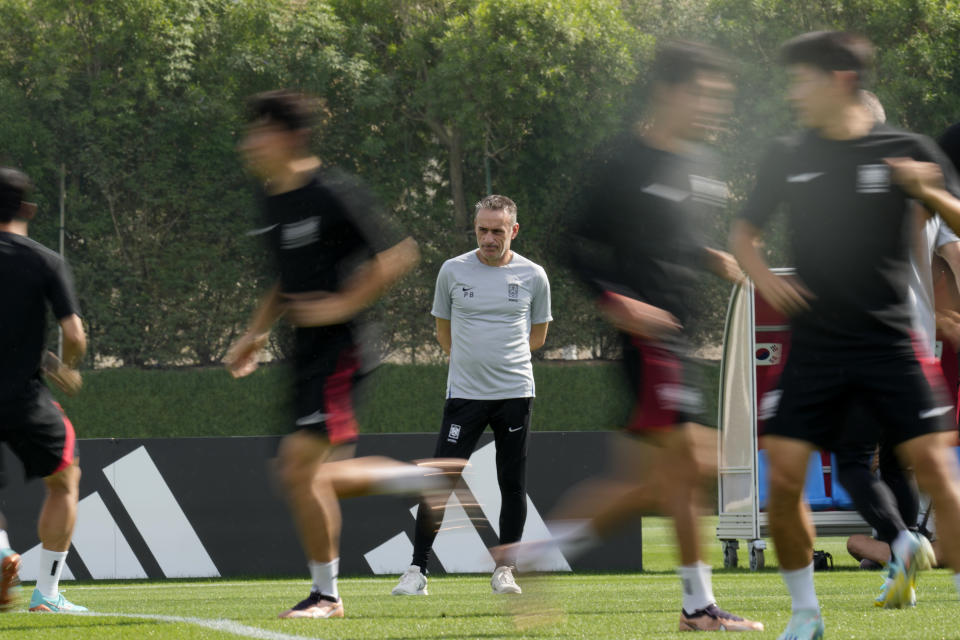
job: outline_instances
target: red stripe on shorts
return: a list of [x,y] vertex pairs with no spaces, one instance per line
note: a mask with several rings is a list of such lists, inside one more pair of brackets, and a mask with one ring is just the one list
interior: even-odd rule
[[665,405],[664,400],[658,393],[658,389],[665,385],[679,387],[682,383],[682,365],[673,353],[641,339],[633,338],[632,343],[639,351],[641,360],[640,389],[636,389],[637,399],[627,429],[633,432],[669,429],[678,423],[679,417],[675,409]]
[[358,432],[358,426],[355,417],[352,399],[354,376],[359,366],[354,349],[350,348],[342,352],[338,359],[335,371],[326,380],[324,386],[324,400],[326,417],[327,435],[332,445],[356,440]]
[[74,460],[76,437],[74,428],[71,422],[58,402],[54,401],[53,403],[61,414],[65,430],[64,445],[61,455],[61,459],[60,463],[53,473],[57,473],[64,470],[72,464]]
[[933,397],[935,402],[939,403],[943,402],[953,404],[953,399],[949,398],[947,392],[947,387],[943,372],[937,359],[928,353],[928,349],[924,347],[918,338],[917,334],[910,332],[911,342],[915,357],[920,364],[924,376],[931,389]]

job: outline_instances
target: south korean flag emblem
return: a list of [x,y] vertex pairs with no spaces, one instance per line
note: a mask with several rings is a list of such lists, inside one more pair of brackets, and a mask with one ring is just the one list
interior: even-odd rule
[[885,193],[889,192],[890,186],[890,168],[885,164],[869,164],[858,166],[857,177],[857,193]]

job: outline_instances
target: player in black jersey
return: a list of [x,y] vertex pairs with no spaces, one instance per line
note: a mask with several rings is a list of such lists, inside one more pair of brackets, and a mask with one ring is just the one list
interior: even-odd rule
[[[27,177],[20,171],[3,167],[0,174],[0,306],[0,437],[22,462],[28,477],[42,477],[46,486],[46,496],[38,522],[41,567],[30,603],[30,611],[75,612],[87,610],[66,600],[58,587],[76,521],[80,474],[75,433],[72,425],[44,383],[44,375],[71,395],[79,390],[82,381],[76,368],[85,353],[86,341],[70,271],[62,257],[26,237],[28,222],[36,212],[36,205],[23,201],[31,186]],[[0,527],[0,610],[11,606],[20,556],[11,550],[7,534]],[[62,361],[45,350],[48,306],[64,332]]]
[[730,254],[709,248],[698,231],[719,214],[728,194],[726,184],[717,178],[716,165],[704,147],[705,140],[723,127],[731,109],[733,88],[726,58],[714,49],[694,43],[669,42],[660,46],[652,70],[651,97],[645,122],[638,123],[600,154],[586,185],[565,251],[570,264],[593,294],[603,314],[621,333],[625,370],[635,398],[632,416],[612,445],[613,468],[575,488],[551,517],[551,531],[564,554],[571,557],[641,512],[658,511],[672,518],[680,562],[677,570],[683,587],[679,631],[760,631],[764,625],[721,610],[713,594],[711,567],[702,561],[698,522],[699,491],[704,475],[715,478],[716,432],[696,424],[703,409],[702,392],[695,382],[685,332],[693,313],[694,286],[703,270],[736,281],[743,275]]
[[[357,179],[332,169],[321,168],[319,160],[309,152],[312,110],[308,98],[282,90],[255,96],[251,101],[251,124],[240,147],[248,167],[264,184],[262,235],[266,238],[278,272],[277,282],[256,309],[247,332],[231,348],[225,362],[235,378],[251,374],[274,322],[283,316],[295,327],[293,432],[282,440],[278,453],[279,473],[308,559],[313,582],[310,596],[279,617],[331,618],[344,616],[337,586],[340,525],[339,498],[378,493],[419,492],[430,487],[450,489],[435,467],[410,465],[379,457],[352,458],[358,430],[353,408],[355,386],[364,373],[356,317],[418,262],[416,241],[397,232]],[[459,471],[463,461],[449,463]]]
[[[912,197],[951,223],[959,207],[960,185],[951,167],[930,139],[876,123],[858,96],[873,55],[872,45],[860,37],[836,31],[805,34],[785,44],[782,53],[790,78],[790,100],[804,131],[773,144],[758,168],[756,185],[731,233],[732,250],[762,295],[778,310],[791,316],[792,349],[776,394],[769,399],[777,411],[766,427],[765,443],[770,465],[768,516],[783,576],[792,597],[793,616],[783,638],[802,640],[821,637],[824,631],[813,583],[812,549],[814,532],[802,495],[807,462],[814,448],[829,449],[859,441],[869,446],[884,436],[914,468],[919,485],[933,498],[942,516],[946,561],[956,570],[960,565],[960,492],[951,479],[957,477],[957,462],[941,438],[951,407],[935,370],[917,356],[912,343],[907,293]],[[780,206],[785,204],[797,281],[780,279],[770,271],[757,247],[764,225]],[[929,547],[911,533],[893,544],[891,604],[908,605],[916,571],[930,562]],[[845,422],[846,409],[855,401],[873,411],[875,421]],[[932,166],[946,180],[934,187]]]

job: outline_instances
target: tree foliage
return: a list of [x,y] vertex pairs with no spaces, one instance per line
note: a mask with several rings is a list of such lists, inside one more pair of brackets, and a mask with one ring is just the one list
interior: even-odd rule
[[[876,90],[894,124],[935,135],[960,114],[960,88],[955,74],[960,13],[955,3],[920,0],[688,0],[98,0],[1,0],[0,5],[0,160],[23,167],[35,180],[41,213],[31,233],[48,246],[56,245],[59,180],[65,175],[67,255],[74,266],[94,356],[140,366],[217,362],[266,283],[262,246],[245,234],[259,215],[234,148],[244,126],[244,98],[260,90],[291,86],[325,99],[315,145],[323,161],[359,173],[422,245],[422,265],[376,309],[385,347],[413,360],[431,355],[433,324],[429,315],[434,279],[441,261],[472,248],[472,204],[489,190],[508,195],[519,203],[521,231],[514,248],[547,267],[553,286],[555,314],[551,345],[577,344],[605,357],[616,347],[611,334],[562,264],[558,240],[585,163],[598,145],[640,115],[647,67],[657,38],[680,37],[716,43],[740,60],[738,105],[730,130],[719,142],[734,197],[727,217],[716,221],[710,235],[722,245],[728,221],[750,186],[756,159],[769,138],[791,127],[783,96],[784,78],[776,62],[779,43],[798,33],[820,27],[860,30],[879,46]],[[716,341],[724,310],[727,286],[712,282],[700,292],[711,312],[695,329],[702,342]],[[782,231],[774,232],[768,249],[773,262],[787,262]]]

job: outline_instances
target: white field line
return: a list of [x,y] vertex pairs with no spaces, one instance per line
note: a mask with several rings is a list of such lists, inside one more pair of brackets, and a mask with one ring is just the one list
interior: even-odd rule
[[[68,582],[61,582],[62,591],[102,590],[178,589],[189,588],[240,587],[249,587],[253,585],[301,585],[309,589],[309,578],[301,579],[275,580],[255,580],[240,582],[191,582],[168,584],[164,582],[129,584],[102,584],[72,585]],[[352,583],[376,582],[394,578],[386,575],[380,578],[348,578],[347,581]],[[23,582],[25,586],[33,583]]]
[[111,613],[105,612],[83,612],[69,615],[89,617],[113,617],[149,620],[171,623],[185,623],[239,636],[261,640],[319,640],[312,637],[288,634],[262,629],[241,624],[234,621],[222,619],[209,619],[153,614]]

